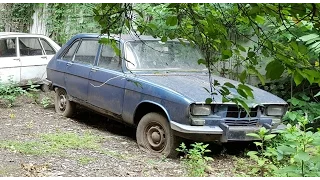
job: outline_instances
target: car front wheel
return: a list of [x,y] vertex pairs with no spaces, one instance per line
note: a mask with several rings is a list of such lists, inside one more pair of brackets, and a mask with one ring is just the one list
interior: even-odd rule
[[162,114],[152,112],[147,114],[143,116],[138,125],[136,133],[137,142],[140,149],[153,153],[160,155],[164,155],[165,157],[169,157],[173,158],[177,157],[178,153],[175,149],[179,146],[180,138],[174,135],[171,129],[167,119]]
[[67,117],[71,117],[73,115],[75,108],[75,103],[71,101],[68,100],[67,94],[65,90],[60,88],[57,88],[55,91],[55,109],[57,113],[63,116]]

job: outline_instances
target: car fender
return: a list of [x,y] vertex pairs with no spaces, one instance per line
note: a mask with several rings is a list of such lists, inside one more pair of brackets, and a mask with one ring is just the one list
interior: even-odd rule
[[171,121],[171,120],[170,116],[168,112],[164,106],[156,102],[148,100],[144,100],[140,102],[136,107],[134,113],[134,117],[136,114],[136,112],[139,106],[143,103],[150,103],[157,106],[162,109],[166,116],[169,122]]

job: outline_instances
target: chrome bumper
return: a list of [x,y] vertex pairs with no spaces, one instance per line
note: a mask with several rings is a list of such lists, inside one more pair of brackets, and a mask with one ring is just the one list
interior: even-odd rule
[[186,125],[171,121],[170,123],[171,129],[181,134],[185,134],[190,136],[191,134],[197,136],[202,136],[211,135],[220,136],[219,139],[220,142],[237,141],[249,141],[256,140],[256,139],[250,136],[248,136],[245,134],[257,132],[260,128],[265,127],[266,129],[270,129],[271,134],[272,133],[277,133],[278,130],[281,130],[285,128],[285,126],[280,124],[277,128],[271,128],[270,124],[265,124],[261,126],[228,126],[227,124],[223,123],[222,123],[218,126],[196,126]]

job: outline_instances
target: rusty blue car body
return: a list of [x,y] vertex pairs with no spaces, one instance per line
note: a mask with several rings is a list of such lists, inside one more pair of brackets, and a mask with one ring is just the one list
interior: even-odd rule
[[[161,42],[157,39],[147,36],[133,37],[129,35],[112,36],[117,42],[121,52],[119,59],[114,62],[112,60],[104,66],[102,62],[104,45],[97,42],[102,37],[97,34],[78,34],[68,41],[51,60],[47,67],[47,79],[50,83],[52,88],[60,88],[66,91],[68,100],[80,104],[114,119],[137,127],[141,119],[150,112],[160,112],[167,120],[171,131],[177,136],[195,140],[228,142],[226,141],[240,141],[253,140],[245,134],[256,131],[262,127],[275,130],[281,128],[281,117],[285,113],[287,103],[279,97],[257,88],[250,86],[253,90],[255,104],[250,105],[250,113],[248,114],[233,103],[223,103],[221,94],[215,95],[212,104],[205,104],[205,99],[211,96],[205,89],[210,89],[208,74],[205,67],[201,67],[193,57],[186,61],[189,56],[195,56],[193,50],[174,44]],[[84,40],[91,40],[97,43],[96,51],[91,50],[81,55],[81,46],[74,47],[76,43],[83,44]],[[157,144],[160,140],[167,138],[164,134],[166,130],[157,130],[156,125],[154,131],[150,132],[151,143]],[[239,82],[212,75],[212,78],[221,84],[229,82],[236,86]],[[84,57],[91,52],[92,63],[85,63],[77,62],[77,57]],[[79,50],[74,50],[74,54],[67,56],[73,47]],[[156,149],[154,144],[150,150]],[[151,133],[158,132],[159,136]],[[105,54],[105,59],[110,58]]]

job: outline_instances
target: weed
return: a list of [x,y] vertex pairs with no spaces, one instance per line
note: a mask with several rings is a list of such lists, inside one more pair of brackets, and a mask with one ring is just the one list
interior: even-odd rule
[[9,83],[3,84],[0,81],[0,99],[4,100],[4,104],[5,103],[7,107],[11,107],[13,106],[15,102],[17,97],[27,93],[27,92],[20,87],[19,88],[18,84],[13,81],[11,77],[9,80]]
[[97,136],[87,133],[81,136],[75,133],[55,133],[53,134],[44,134],[40,135],[40,139],[33,141],[24,142],[14,141],[0,141],[0,148],[4,148],[9,150],[13,152],[19,152],[23,154],[39,155],[50,154],[54,154],[61,153],[62,150],[69,149],[87,149],[100,150],[100,146],[99,142],[101,138]]
[[97,160],[96,158],[84,156],[82,157],[81,157],[77,159],[78,163],[82,165],[86,165]]
[[51,98],[47,97],[43,97],[41,100],[41,102],[40,102],[44,108],[48,107],[49,105],[53,104],[53,100]]
[[206,149],[208,145],[209,144],[204,145],[203,143],[198,143],[192,144],[190,145],[194,148],[190,149],[187,149],[186,145],[183,143],[181,143],[179,147],[179,148],[176,149],[177,151],[185,153],[185,155],[182,159],[187,170],[188,174],[188,176],[195,177],[201,177],[205,176],[205,170],[208,165],[208,161],[213,161],[213,159],[204,155],[206,152],[210,152],[210,150]]

